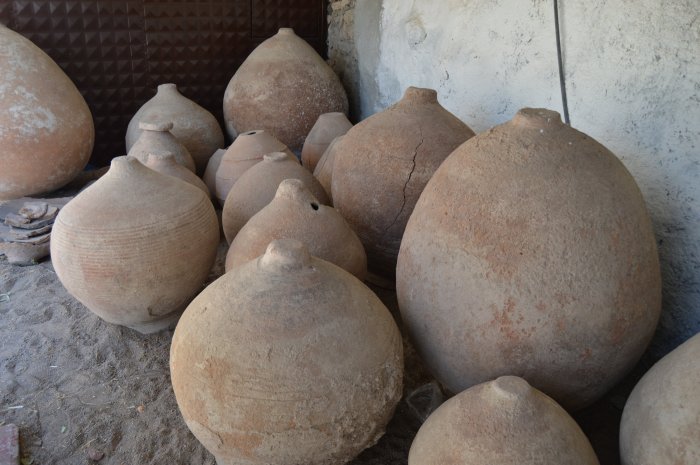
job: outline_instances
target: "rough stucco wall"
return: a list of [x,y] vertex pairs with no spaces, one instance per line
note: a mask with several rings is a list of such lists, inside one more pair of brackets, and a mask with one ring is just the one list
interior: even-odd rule
[[[560,2],[560,16],[571,125],[599,140],[620,157],[639,183],[655,225],[664,279],[664,311],[652,352],[658,357],[700,330],[700,4],[695,0],[681,0],[662,7],[655,0],[594,0],[587,2]],[[342,19],[333,10],[329,19],[329,57],[350,91],[354,115],[362,119],[396,102],[409,84],[437,89],[441,103],[478,132],[510,119],[519,108],[526,106],[548,107],[561,112],[552,0],[445,0],[438,5],[429,0],[344,0],[330,3],[341,5]]]

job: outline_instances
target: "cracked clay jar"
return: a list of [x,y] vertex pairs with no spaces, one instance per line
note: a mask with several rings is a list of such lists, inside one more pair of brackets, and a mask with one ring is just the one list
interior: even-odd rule
[[271,241],[263,255],[225,274],[205,289],[189,306],[180,320],[174,334],[170,355],[171,378],[178,405],[187,425],[197,438],[216,458],[218,465],[313,465],[344,464],[381,438],[401,396],[403,369],[402,340],[397,326],[387,308],[365,285],[343,269],[311,255],[301,242],[289,239]]
[[409,87],[401,100],[389,108],[366,119],[352,128],[334,145],[335,157],[332,176],[332,195],[334,207],[343,215],[361,239],[367,253],[369,272],[389,280],[388,284],[393,285],[397,254],[406,223],[421,192],[439,165],[456,148],[475,134],[471,129],[439,104],[436,90]]
[[619,159],[597,141],[561,122],[558,112],[525,107],[511,121],[488,130],[463,144],[440,166],[424,190],[407,225],[398,260],[396,286],[401,315],[424,361],[441,383],[454,393],[505,374],[518,375],[571,411],[582,408],[599,398],[632,368],[646,348],[655,330],[661,307],[661,283],[658,256],[651,222],[638,185]]

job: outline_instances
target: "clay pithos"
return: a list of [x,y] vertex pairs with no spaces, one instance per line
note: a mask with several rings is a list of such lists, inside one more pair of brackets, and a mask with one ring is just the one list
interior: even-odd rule
[[226,128],[232,138],[243,132],[259,129],[267,130],[293,150],[301,150],[305,138],[320,115],[331,112],[348,113],[348,101],[344,88],[335,73],[309,44],[295,34],[292,28],[281,28],[277,34],[261,43],[247,58],[234,74],[225,91],[223,106]]
[[201,289],[215,259],[219,238],[217,218],[209,198],[199,189],[178,179],[155,172],[131,157],[113,158],[109,172],[71,200],[58,214],[51,237],[51,255],[56,274],[69,293],[104,320],[148,333],[163,329],[173,324],[190,301]]
[[202,179],[212,195],[215,196],[216,190],[216,174],[220,165],[222,159],[227,149],[217,149],[215,153],[211,157],[208,162],[207,166]]
[[652,226],[642,195],[632,176],[611,152],[590,137],[562,123],[558,112],[528,108],[520,110],[512,120],[481,134],[463,144],[441,165],[421,195],[405,231],[397,267],[397,294],[402,317],[422,357],[438,379],[453,393],[504,374],[517,374],[571,411],[591,404],[615,384],[632,368],[648,345],[657,324],[661,306],[661,284],[659,264]]
[[128,151],[127,155],[135,158],[142,163],[146,165],[149,153],[172,153],[176,161],[192,172],[196,171],[195,164],[191,155],[185,146],[170,132],[173,128],[173,123],[168,121],[148,120],[144,120],[139,123],[139,127],[141,131],[138,138]]
[[339,213],[331,207],[320,204],[303,182],[297,179],[286,179],[280,183],[274,199],[251,218],[235,237],[231,244],[226,259],[226,272],[263,254],[267,245],[273,240],[285,238],[296,239],[304,243],[312,255],[337,265],[349,272],[359,279],[364,280],[367,269],[365,252],[359,239]]
[[215,175],[216,181],[216,196],[222,206],[231,188],[240,177],[249,169],[261,161],[265,154],[276,152],[284,152],[293,157],[293,153],[286,146],[267,131],[261,130],[252,130],[239,135],[224,154]]
[[620,430],[620,453],[622,465],[694,465],[700,463],[700,390],[700,334],[696,334],[658,362],[643,376],[630,395],[623,411]]
[[353,126],[344,113],[338,112],[321,114],[318,119],[305,139],[301,154],[301,164],[313,173],[316,166],[322,156],[329,145],[336,137],[344,135]]
[[312,256],[300,242],[287,239],[272,242],[261,257],[227,273],[207,287],[189,306],[177,325],[170,350],[171,377],[177,403],[189,429],[215,457],[218,465],[281,465],[300,464],[311,465],[344,464],[381,438],[401,396],[403,369],[402,339],[390,312],[367,287],[349,273],[330,263]]
[[147,158],[145,165],[149,168],[159,173],[177,178],[186,182],[200,189],[210,198],[210,193],[204,182],[195,174],[183,166],[177,163],[174,154],[167,152],[158,152],[156,153],[150,153]]
[[223,230],[229,245],[247,221],[272,201],[281,182],[286,179],[298,179],[302,181],[320,204],[327,205],[329,202],[322,187],[310,172],[301,166],[296,158],[284,152],[275,152],[264,156],[263,161],[257,164],[242,175],[229,192],[223,207],[222,216]]
[[324,152],[313,173],[316,178],[323,187],[332,205],[332,173],[336,152],[335,148],[337,144],[344,136],[341,135],[337,137],[332,141]]
[[167,83],[158,86],[156,95],[145,103],[132,118],[127,129],[126,140],[127,152],[134,145],[140,136],[141,130],[138,124],[142,121],[149,121],[155,119],[171,121],[173,125],[171,132],[186,149],[192,158],[198,175],[203,174],[209,159],[216,150],[224,146],[224,135],[215,117],[208,111],[196,103],[180,94],[175,83]]
[[552,399],[531,386],[521,378],[513,376],[504,376],[495,380],[477,385],[451,398],[434,411],[419,430],[411,446],[407,465],[445,465],[450,464],[489,465],[600,465],[590,443],[575,421]]
[[91,113],[85,101],[74,84],[51,58],[28,39],[0,24],[0,101],[3,109],[0,114],[0,200],[14,199],[52,191],[63,186],[73,179],[85,166],[90,158],[94,141],[94,127]]
[[439,104],[436,90],[409,87],[401,100],[387,109],[364,120],[352,128],[334,147],[335,155],[332,178],[332,192],[333,204],[357,233],[366,248],[369,271],[393,284],[398,251],[406,224],[416,202],[424,187],[443,160],[462,143],[474,135],[471,129]]

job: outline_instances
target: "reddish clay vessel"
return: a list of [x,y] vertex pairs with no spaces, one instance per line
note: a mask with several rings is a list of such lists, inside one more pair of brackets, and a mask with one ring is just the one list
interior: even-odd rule
[[94,127],[91,113],[85,101],[73,83],[53,60],[29,40],[0,24],[0,100],[2,107],[0,114],[0,201],[52,191],[68,183],[85,167],[91,154],[94,141]]
[[344,135],[352,127],[352,123],[348,119],[344,113],[338,112],[321,114],[318,119],[305,139],[301,154],[301,164],[313,173],[316,166],[331,142],[337,137]]
[[334,147],[335,155],[332,178],[332,192],[333,204],[357,233],[365,247],[370,272],[393,282],[398,251],[406,224],[416,202],[425,185],[441,163],[455,148],[474,135],[471,129],[439,104],[436,90],[409,87],[401,100],[384,111],[369,117],[352,128]]
[[335,148],[337,144],[344,136],[338,136],[330,143],[317,164],[313,173],[316,178],[323,187],[332,205],[332,173],[335,157],[337,152]]
[[138,124],[141,131],[139,137],[130,149],[127,155],[135,158],[142,163],[146,165],[149,153],[161,153],[165,152],[173,154],[177,162],[189,170],[195,172],[195,164],[192,157],[186,147],[180,143],[170,131],[173,129],[173,122],[153,121],[144,120]]
[[178,324],[172,341],[170,357],[171,379],[179,408],[189,429],[216,458],[218,465],[281,465],[300,464],[311,465],[344,464],[380,438],[401,396],[403,368],[401,335],[389,311],[369,289],[350,274],[333,264],[311,256],[300,242],[291,239],[272,242],[263,256],[227,273],[210,285],[189,306]]
[[533,388],[524,379],[513,376],[505,376],[492,381],[477,385],[451,398],[433,412],[419,430],[409,452],[408,465],[461,465],[599,465],[598,460],[587,438],[576,423],[561,406],[538,390]]
[[202,179],[211,193],[215,196],[216,190],[216,172],[217,172],[226,149],[217,149],[208,162],[207,167],[203,176]]
[[242,174],[262,160],[265,154],[276,152],[284,152],[293,157],[293,153],[287,147],[268,132],[263,130],[254,130],[239,135],[224,154],[216,174],[216,196],[222,206],[231,188]]
[[632,176],[612,153],[590,137],[562,123],[558,113],[546,109],[521,109],[513,120],[481,134],[459,147],[440,167],[423,192],[405,231],[397,268],[397,291],[402,317],[427,365],[452,393],[505,374],[517,374],[570,410],[585,407],[600,397],[632,368],[648,345],[660,315],[661,285],[658,257],[651,223],[641,194]]
[[303,182],[297,179],[285,179],[280,184],[274,199],[250,219],[235,237],[231,244],[226,259],[226,272],[263,254],[268,244],[273,240],[286,238],[299,240],[307,247],[312,255],[337,265],[349,272],[359,279],[364,280],[367,270],[365,252],[359,239],[339,213],[329,206],[321,205]]
[[347,96],[339,79],[332,70],[311,46],[296,35],[291,28],[281,28],[277,34],[266,40],[253,51],[238,69],[229,83],[224,96],[223,107],[226,128],[232,138],[243,132],[259,129],[267,130],[293,150],[301,150],[305,138],[320,115],[331,112],[348,112]]
[[162,152],[158,153],[153,153],[149,154],[145,165],[149,168],[159,173],[180,179],[200,189],[210,198],[210,193],[203,181],[192,172],[183,166],[177,163],[173,154],[169,152]]
[[696,334],[658,362],[644,375],[632,392],[626,403],[622,417],[620,431],[620,452],[622,465],[692,465],[700,463],[700,390],[700,334]]
[[218,149],[224,147],[224,135],[215,117],[204,108],[180,94],[175,84],[169,83],[159,85],[155,96],[145,103],[132,118],[127,128],[126,141],[127,151],[129,151],[139,138],[141,131],[138,124],[142,121],[149,121],[154,119],[172,121],[173,125],[171,132],[186,148],[191,155],[196,166],[196,170],[199,175],[203,173],[212,154]]
[[247,222],[251,218],[272,201],[281,182],[286,179],[299,179],[304,183],[315,198],[322,204],[327,205],[328,200],[322,187],[314,177],[298,163],[298,159],[283,152],[276,152],[265,155],[263,161],[257,164],[243,174],[232,188],[225,201],[222,213],[222,224],[227,241],[231,243],[240,230]]
[[66,205],[60,212],[53,227],[51,242],[52,262],[59,279],[69,292],[93,312],[108,322],[128,326],[145,334],[170,326],[201,288],[213,264],[219,240],[218,223],[212,204],[201,190],[189,184],[149,169],[132,157],[113,158],[110,170]]

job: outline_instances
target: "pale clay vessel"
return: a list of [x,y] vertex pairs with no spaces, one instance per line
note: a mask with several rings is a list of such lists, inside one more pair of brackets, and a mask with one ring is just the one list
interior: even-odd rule
[[696,334],[658,362],[647,372],[634,389],[628,399],[623,412],[620,429],[620,453],[622,465],[700,465],[700,384],[700,334]]
[[562,123],[558,113],[546,109],[520,109],[513,120],[481,134],[461,145],[437,170],[418,201],[405,232],[397,265],[397,295],[402,316],[419,352],[432,372],[452,392],[459,392],[471,386],[507,374],[519,375],[571,411],[591,404],[615,384],[635,365],[654,333],[661,309],[661,280],[655,237],[642,195],[632,176],[612,153],[590,137]]
[[305,138],[320,115],[331,112],[348,113],[348,102],[346,93],[338,77],[312,47],[288,28],[281,28],[277,34],[261,43],[247,58],[234,74],[225,91],[223,106],[226,129],[233,139],[239,134],[250,130],[265,129],[293,150],[301,150]]
[[471,129],[439,104],[436,90],[409,87],[401,100],[387,109],[364,120],[348,131],[334,147],[335,157],[333,164],[332,185],[333,205],[346,219],[361,239],[367,253],[369,272],[393,284],[396,266],[396,259],[405,227],[417,200],[428,181],[442,162],[455,148],[474,135]]
[[173,122],[172,134],[185,146],[191,155],[196,166],[196,171],[199,176],[203,173],[212,154],[218,149],[224,147],[224,136],[217,120],[211,113],[196,103],[180,94],[175,84],[167,83],[158,86],[156,95],[144,104],[132,118],[127,129],[126,140],[127,152],[135,144],[140,135],[139,122],[150,120],[154,118]]
[[286,179],[281,182],[273,200],[250,219],[235,237],[231,244],[226,259],[226,272],[263,254],[268,244],[274,240],[286,238],[299,240],[307,247],[312,255],[332,263],[348,271],[360,280],[364,280],[367,269],[365,252],[359,239],[339,213],[331,207],[320,204],[303,182],[297,179]]
[[183,166],[177,163],[174,154],[167,152],[161,152],[159,153],[150,153],[145,164],[149,168],[157,172],[185,181],[201,190],[210,198],[210,193],[205,183],[195,174]]
[[29,40],[0,24],[0,101],[3,109],[0,113],[0,200],[5,200],[40,194],[62,187],[74,178],[86,165],[92,152],[94,140],[94,127],[91,113],[85,101],[74,84],[51,58]]
[[409,452],[408,465],[600,465],[589,441],[576,423],[561,406],[520,378],[513,376],[504,376],[495,380],[475,386],[448,400],[432,413],[419,430]]
[[337,137],[344,135],[353,126],[344,113],[338,112],[333,112],[320,115],[305,140],[301,153],[301,164],[313,173],[320,159],[332,141]]
[[247,221],[272,201],[281,182],[286,179],[298,179],[302,181],[320,204],[327,205],[329,202],[322,187],[310,172],[301,166],[296,158],[282,152],[277,152],[265,155],[263,161],[257,164],[243,174],[232,188],[225,201],[222,213],[222,221],[225,237],[230,244]]
[[324,188],[332,206],[332,172],[335,159],[337,152],[335,149],[336,145],[341,141],[344,135],[337,137],[332,141],[324,152],[321,158],[317,164],[313,172],[314,176]]
[[117,156],[106,174],[68,203],[60,212],[53,227],[51,242],[51,257],[57,276],[69,292],[89,309],[107,322],[127,326],[144,333],[157,331],[172,325],[190,301],[200,290],[214,262],[219,239],[217,218],[210,200],[201,190],[180,180],[153,171],[133,158]]
[[216,193],[217,198],[222,206],[229,192],[234,184],[246,171],[260,162],[265,154],[276,152],[284,152],[293,157],[293,153],[286,146],[267,131],[261,130],[253,130],[239,135],[224,154],[215,175]]
[[138,138],[128,151],[127,155],[138,159],[141,163],[146,164],[150,153],[158,153],[167,152],[173,154],[177,162],[192,172],[196,170],[194,161],[191,155],[187,149],[171,132],[173,128],[173,123],[169,121],[155,120],[144,120],[139,123],[139,127],[141,131]]
[[403,361],[401,336],[389,311],[369,289],[350,274],[333,264],[311,256],[300,242],[287,239],[272,242],[261,257],[227,273],[210,285],[190,304],[177,325],[170,351],[171,379],[179,408],[189,429],[216,458],[218,465],[340,465],[346,463],[381,437],[402,394]]

